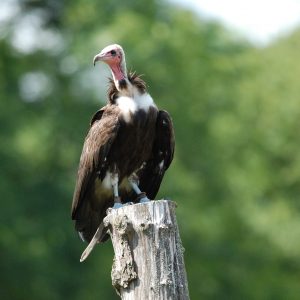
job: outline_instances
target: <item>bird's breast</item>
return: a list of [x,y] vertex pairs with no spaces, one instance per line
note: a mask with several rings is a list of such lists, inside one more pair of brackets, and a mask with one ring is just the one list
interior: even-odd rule
[[149,107],[147,111],[141,108],[130,114],[131,121],[127,122],[125,118],[121,119],[118,134],[112,146],[108,159],[109,163],[111,166],[115,165],[119,171],[121,178],[124,176],[129,176],[133,172],[140,168],[142,164],[150,158],[152,151],[155,135],[157,112],[156,107]]
[[134,91],[133,96],[134,97],[125,96],[121,96],[117,98],[116,103],[120,110],[124,120],[128,123],[132,121],[133,116],[140,110],[144,110],[147,113],[151,107],[155,107],[156,109],[156,106],[151,96],[147,93],[140,94],[138,91]]

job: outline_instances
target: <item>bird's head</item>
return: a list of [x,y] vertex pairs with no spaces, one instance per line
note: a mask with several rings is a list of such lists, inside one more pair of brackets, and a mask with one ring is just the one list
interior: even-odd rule
[[125,55],[123,50],[121,46],[116,44],[114,44],[106,47],[98,54],[95,56],[93,61],[94,65],[95,65],[97,61],[101,61],[105,63],[110,67],[115,81],[119,81],[124,80],[127,78],[126,64],[125,59]]

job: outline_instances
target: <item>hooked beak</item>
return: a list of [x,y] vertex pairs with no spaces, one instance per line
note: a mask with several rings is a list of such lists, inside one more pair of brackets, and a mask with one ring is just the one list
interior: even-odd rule
[[110,57],[109,54],[105,53],[102,53],[102,52],[98,54],[94,57],[93,61],[94,67],[96,63],[98,61],[104,61],[108,59]]

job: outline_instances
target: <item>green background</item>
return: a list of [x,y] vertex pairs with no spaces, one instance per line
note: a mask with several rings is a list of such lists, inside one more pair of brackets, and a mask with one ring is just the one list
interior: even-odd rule
[[80,153],[91,115],[106,102],[108,67],[102,64],[93,69],[92,59],[105,45],[119,42],[127,52],[127,67],[143,74],[151,94],[160,108],[168,110],[173,118],[177,141],[174,161],[166,175],[157,198],[169,197],[178,203],[177,216],[184,247],[191,299],[300,299],[300,141],[299,137],[300,121],[300,31],[296,30],[288,36],[279,38],[267,47],[256,47],[235,33],[229,31],[216,22],[204,20],[191,12],[164,1],[149,0],[141,1],[26,0],[13,2],[17,15],[0,24],[0,185],[1,205],[0,250],[1,256],[0,299],[88,299],[119,299],[111,286],[110,275],[113,253],[110,241],[96,249],[85,263],[79,264],[79,258],[85,246],[78,238],[70,218],[70,208]]

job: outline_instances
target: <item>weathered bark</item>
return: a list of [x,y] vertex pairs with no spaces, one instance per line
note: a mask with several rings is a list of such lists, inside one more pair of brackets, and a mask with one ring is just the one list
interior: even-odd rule
[[128,205],[118,209],[110,210],[107,216],[104,220],[105,226],[108,226],[113,244],[115,255],[112,270],[112,283],[123,300],[136,300],[143,299],[164,300],[168,299],[177,300],[185,300],[189,299],[188,287],[183,255],[183,249],[178,229],[175,213],[175,203],[167,200],[160,200],[132,205]]

